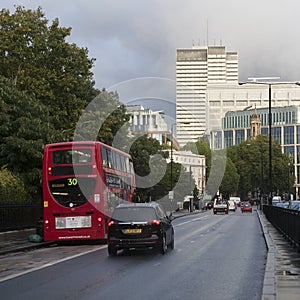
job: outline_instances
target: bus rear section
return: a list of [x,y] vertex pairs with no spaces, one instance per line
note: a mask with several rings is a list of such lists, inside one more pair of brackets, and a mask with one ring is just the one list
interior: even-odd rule
[[127,202],[131,202],[135,187],[135,179],[132,162],[130,155],[119,150],[99,142],[66,142],[62,143],[46,145],[44,150],[43,173],[43,194],[44,216],[44,241],[53,241],[90,240],[107,239],[107,225],[115,206],[121,203]]
[[105,226],[105,217],[101,205],[101,197],[100,193],[104,188],[100,179],[101,175],[98,171],[97,164],[96,145],[93,143],[63,143],[59,144],[45,145],[43,168],[43,195],[44,217],[44,241],[51,241],[86,240],[102,239],[106,237]]

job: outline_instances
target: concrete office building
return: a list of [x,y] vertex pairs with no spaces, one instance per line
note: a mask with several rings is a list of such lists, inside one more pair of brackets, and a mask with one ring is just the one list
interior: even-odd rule
[[[213,130],[217,130],[222,128],[221,121],[227,111],[242,110],[250,107],[265,108],[269,106],[269,93],[267,84],[247,84],[239,85],[238,78],[238,56],[236,52],[227,52],[224,46],[196,46],[189,49],[177,49],[176,72],[176,129],[178,143],[182,146],[189,142],[195,142],[204,135],[208,135]],[[295,105],[300,105],[300,87],[292,83],[277,84],[272,84],[272,107],[279,107]]]
[[[207,118],[207,131],[209,132],[217,130],[222,128],[222,119],[228,111],[232,111],[245,110],[249,108],[269,108],[269,86],[266,84],[256,84],[248,83],[250,84],[239,85],[235,84],[233,85],[215,84],[207,87],[207,101],[208,105]],[[292,83],[276,84],[271,85],[271,103],[272,107],[300,106],[300,88],[297,84]]]
[[[161,144],[166,144],[168,139],[170,139],[170,131],[165,120],[165,115],[164,111],[152,111],[151,109],[147,109],[140,105],[127,105],[127,111],[131,116],[129,123],[130,124],[129,131],[131,135],[142,135],[146,134],[150,137],[157,139]],[[173,140],[174,145],[177,146],[177,143]]]
[[207,128],[207,87],[212,84],[238,85],[238,57],[236,52],[226,52],[225,46],[207,46],[203,47],[195,46],[190,49],[177,49],[176,68],[176,134],[178,142],[182,146],[189,142],[196,142],[205,132]]
[[[196,187],[201,195],[205,192],[206,182],[206,160],[204,155],[197,155],[193,153],[190,151],[179,151],[173,150],[172,153],[173,162],[181,164],[185,169],[186,172],[190,172],[192,177],[195,181]],[[169,151],[169,158],[166,160],[168,164],[169,163],[171,162],[171,150],[166,150]]]

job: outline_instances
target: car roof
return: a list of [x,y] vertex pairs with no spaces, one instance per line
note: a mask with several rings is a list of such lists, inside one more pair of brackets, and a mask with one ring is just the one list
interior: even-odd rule
[[152,207],[154,208],[158,206],[162,206],[159,203],[155,202],[149,202],[145,203],[124,203],[120,204],[115,208],[119,208],[134,207],[132,206],[137,207]]

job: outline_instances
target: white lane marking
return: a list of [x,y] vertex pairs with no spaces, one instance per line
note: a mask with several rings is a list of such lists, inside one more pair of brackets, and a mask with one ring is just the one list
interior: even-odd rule
[[194,219],[186,221],[176,225],[174,225],[174,227],[178,227],[189,223],[201,220],[206,218],[209,216],[205,216],[201,217],[195,218]]
[[0,283],[29,273],[46,268],[65,261],[79,257],[83,255],[91,253],[107,247],[107,245],[103,245],[98,248],[85,251],[85,252],[80,253],[57,260],[56,260],[40,266],[27,270],[17,273],[6,276],[7,277],[0,278]]

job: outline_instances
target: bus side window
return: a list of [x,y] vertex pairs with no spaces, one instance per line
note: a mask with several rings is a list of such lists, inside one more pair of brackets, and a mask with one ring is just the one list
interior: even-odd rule
[[112,167],[112,169],[116,169],[116,156],[114,151],[111,151],[112,163],[111,169]]
[[125,159],[125,158],[122,154],[120,157],[121,166],[121,170],[122,172],[126,172]]
[[127,173],[130,173],[130,164],[129,159],[127,156],[125,159],[125,169]]
[[129,160],[130,169],[130,173],[133,174],[134,174],[134,169],[132,160]]
[[122,170],[121,165],[121,156],[117,153],[115,153],[116,157],[116,169],[120,171]]
[[113,166],[112,158],[112,154],[110,149],[107,149],[107,156],[108,168],[112,168]]
[[104,167],[108,167],[108,161],[107,152],[106,148],[102,148],[102,163]]

